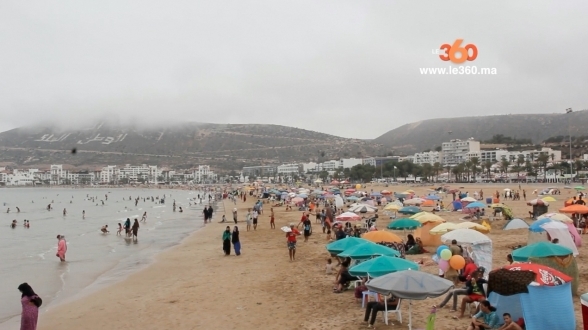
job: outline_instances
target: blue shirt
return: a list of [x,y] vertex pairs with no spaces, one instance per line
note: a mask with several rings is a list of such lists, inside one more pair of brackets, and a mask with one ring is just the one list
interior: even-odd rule
[[498,315],[496,315],[496,312],[485,313],[481,311],[479,312],[473,316],[476,319],[483,318],[484,323],[488,325],[492,329],[497,329],[499,325],[499,320],[500,322]]

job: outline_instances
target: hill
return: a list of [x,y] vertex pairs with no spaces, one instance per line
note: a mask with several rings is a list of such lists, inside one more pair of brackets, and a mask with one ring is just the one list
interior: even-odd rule
[[396,151],[403,153],[412,153],[434,148],[443,142],[452,139],[465,139],[473,137],[477,140],[487,140],[498,134],[519,139],[529,139],[536,144],[550,137],[561,135],[568,136],[568,127],[570,126],[572,136],[585,135],[585,129],[588,125],[588,109],[567,114],[522,114],[450,118],[430,119],[404,125],[388,132],[376,138],[373,142],[391,147]]
[[[155,128],[148,128],[130,125],[124,126],[111,123],[99,123],[92,127],[64,129],[50,125],[19,128],[0,133],[1,161],[27,165],[55,163],[64,164],[83,165],[122,164],[128,163],[137,164],[143,163],[181,167],[190,167],[200,164],[207,164],[224,169],[238,169],[245,165],[324,160],[342,157],[353,157],[385,154],[388,149],[363,140],[344,138],[302,129],[275,125],[257,125],[251,124],[233,125],[198,123],[170,124]],[[70,152],[73,148],[77,148],[77,155]]]

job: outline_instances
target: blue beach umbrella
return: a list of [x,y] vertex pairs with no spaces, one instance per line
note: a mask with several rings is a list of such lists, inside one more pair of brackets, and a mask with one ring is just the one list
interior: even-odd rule
[[404,214],[415,214],[421,212],[420,208],[419,208],[415,206],[407,206],[402,208],[397,212]]
[[333,242],[326,245],[326,249],[332,254],[337,254],[342,252],[351,247],[361,244],[369,242],[370,241],[365,240],[365,239],[353,237],[347,237]]
[[435,195],[429,195],[425,197],[425,199],[432,200],[440,200],[441,198],[439,196]]
[[368,259],[375,256],[381,255],[399,257],[400,253],[396,250],[382,245],[370,242],[360,244],[349,248],[342,252],[337,255],[343,257],[348,257],[352,259]]
[[391,273],[408,269],[417,270],[419,269],[419,265],[412,261],[396,257],[380,256],[354,266],[349,269],[349,273],[353,276],[362,276],[379,277]]
[[487,206],[483,203],[479,202],[473,202],[465,206],[465,208],[484,208]]

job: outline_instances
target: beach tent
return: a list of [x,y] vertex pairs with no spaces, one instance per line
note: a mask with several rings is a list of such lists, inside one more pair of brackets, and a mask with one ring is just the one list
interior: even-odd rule
[[488,301],[497,308],[496,314],[510,313],[514,321],[523,316],[527,330],[543,330],[547,329],[570,330],[576,330],[576,323],[573,303],[570,277],[558,271],[542,265],[517,263],[503,268],[491,271],[489,275],[488,288]]
[[512,254],[514,261],[523,262],[530,262],[543,265],[559,271],[571,277],[572,279],[572,294],[577,296],[579,281],[579,276],[576,258],[573,257],[573,251],[559,244],[554,244],[550,242],[539,242],[514,250]]
[[474,261],[476,265],[483,267],[486,269],[492,269],[492,240],[485,235],[472,229],[455,229],[441,236],[440,238],[443,243],[449,246],[452,240],[456,239],[457,244],[461,245],[464,251],[464,256],[470,256]]
[[534,222],[529,228],[528,245],[542,241],[549,241],[556,238],[559,240],[559,244],[568,248],[573,251],[574,257],[579,254],[578,250],[568,226],[563,223],[546,218]]
[[529,226],[524,220],[520,219],[516,218],[518,219],[514,219],[510,220],[504,225],[503,230],[509,230],[518,229],[529,228]]
[[439,235],[431,234],[430,231],[434,228],[440,224],[445,222],[445,220],[431,213],[425,212],[421,212],[422,214],[418,215],[418,214],[411,218],[418,221],[422,224],[422,228],[417,228],[413,233],[414,237],[419,237],[423,243],[424,246],[435,247],[440,246],[442,243]]
[[452,204],[454,211],[459,211],[463,209],[462,202],[458,200],[456,200],[452,202]]

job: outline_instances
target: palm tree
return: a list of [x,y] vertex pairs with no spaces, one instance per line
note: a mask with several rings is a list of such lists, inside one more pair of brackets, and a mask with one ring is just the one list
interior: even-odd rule
[[547,154],[543,153],[541,153],[538,158],[537,160],[540,165],[543,169],[544,177],[544,182],[546,179],[546,173],[547,163],[549,159],[549,157]]
[[476,179],[476,175],[478,168],[479,164],[480,165],[478,157],[472,157],[470,160],[472,167],[472,173],[474,181]]
[[456,180],[456,182],[459,182],[459,178],[463,171],[463,163],[461,164],[459,164],[453,167],[452,172],[455,176]]
[[435,162],[433,165],[433,170],[435,174],[436,179],[434,180],[438,181],[438,174],[441,169],[442,171],[442,166],[439,162]]
[[508,159],[504,158],[503,158],[501,162],[501,168],[507,178],[508,178],[508,168],[510,164],[510,161]]
[[484,166],[487,172],[488,179],[490,179],[492,163],[490,160],[487,160],[484,164]]
[[466,179],[469,183],[470,179],[470,172],[472,164],[471,161],[467,160],[469,161],[464,162],[464,166],[463,166],[466,171]]

